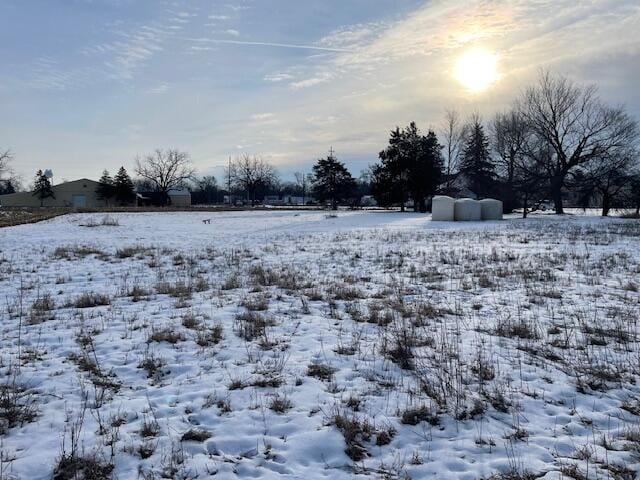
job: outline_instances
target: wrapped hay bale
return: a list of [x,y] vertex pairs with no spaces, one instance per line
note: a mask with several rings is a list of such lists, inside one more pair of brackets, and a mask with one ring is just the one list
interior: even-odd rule
[[454,205],[455,201],[453,198],[446,196],[434,196],[432,202],[432,221],[454,221]]
[[482,219],[481,210],[481,205],[479,201],[468,198],[464,198],[455,201],[454,208],[454,215],[455,221],[479,221]]
[[481,205],[481,216],[482,220],[503,220],[503,202],[498,200],[492,199],[484,199],[479,202]]

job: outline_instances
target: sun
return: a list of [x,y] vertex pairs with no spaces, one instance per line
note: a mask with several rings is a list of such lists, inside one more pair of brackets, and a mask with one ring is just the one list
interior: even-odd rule
[[497,56],[493,53],[487,50],[480,48],[475,48],[464,53],[457,61],[454,74],[456,79],[464,88],[473,93],[479,93],[486,90],[498,79],[497,62]]

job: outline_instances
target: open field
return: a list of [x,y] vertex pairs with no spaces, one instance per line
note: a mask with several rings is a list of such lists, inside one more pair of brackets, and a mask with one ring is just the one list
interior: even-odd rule
[[427,216],[414,214],[341,212],[334,219],[321,212],[275,212],[71,214],[39,223],[0,229],[1,350],[0,373],[0,479],[71,478],[84,470],[96,478],[297,478],[632,479],[640,472],[640,222],[592,217],[538,217],[483,223],[431,223]]

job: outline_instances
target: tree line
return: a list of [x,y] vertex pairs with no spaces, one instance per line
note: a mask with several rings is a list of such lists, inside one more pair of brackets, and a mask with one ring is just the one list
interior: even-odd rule
[[[563,213],[567,200],[574,206],[586,207],[599,203],[605,216],[612,208],[631,207],[640,212],[640,174],[638,141],[640,137],[637,121],[629,115],[624,106],[608,104],[601,99],[595,86],[579,84],[564,76],[541,71],[536,82],[523,90],[506,111],[498,112],[487,122],[478,113],[465,120],[454,110],[448,111],[442,124],[423,133],[414,122],[391,131],[387,146],[379,153],[378,161],[356,179],[332,151],[327,156],[317,160],[310,173],[295,173],[295,181],[281,181],[275,168],[261,156],[241,155],[230,162],[222,186],[212,175],[197,177],[188,153],[175,150],[158,150],[135,161],[135,180],[122,167],[113,178],[105,171],[100,179],[97,194],[109,204],[129,204],[135,199],[134,190],[156,192],[163,204],[168,202],[170,189],[189,187],[193,203],[207,204],[240,201],[254,206],[268,195],[294,195],[305,204],[312,201],[337,209],[339,205],[358,206],[363,198],[372,197],[380,207],[411,207],[416,211],[426,212],[433,195],[488,197],[502,199],[507,213],[521,207],[524,215],[544,201],[551,204],[556,213]],[[9,167],[11,152],[0,153],[0,193],[12,193],[18,184]],[[42,199],[53,194],[47,176],[38,171],[32,191]]]

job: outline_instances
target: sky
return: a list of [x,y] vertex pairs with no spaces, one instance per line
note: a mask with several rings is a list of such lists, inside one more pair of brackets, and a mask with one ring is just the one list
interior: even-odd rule
[[[392,129],[415,120],[421,129],[438,129],[448,108],[467,116],[477,111],[486,119],[506,107],[544,68],[581,82],[598,84],[602,98],[613,104],[623,103],[640,120],[640,2],[636,0],[510,0],[498,1],[478,0],[0,0],[0,149],[12,149],[14,168],[27,184],[37,169],[53,169],[55,182],[83,177],[97,179],[104,168],[114,172],[122,165],[133,172],[136,159],[160,147],[188,151],[199,174],[213,174],[222,179],[228,158],[244,154],[259,155],[274,164],[285,179],[297,171],[310,171],[315,160],[332,148],[356,176],[376,160]],[[497,77],[486,90],[472,92],[455,78],[456,65],[467,52],[479,48],[496,58]]]

